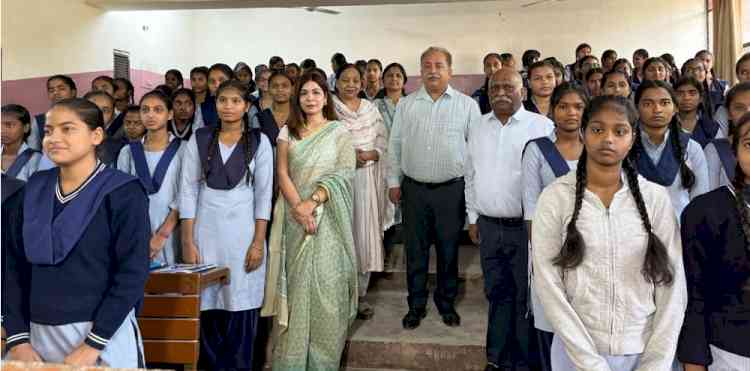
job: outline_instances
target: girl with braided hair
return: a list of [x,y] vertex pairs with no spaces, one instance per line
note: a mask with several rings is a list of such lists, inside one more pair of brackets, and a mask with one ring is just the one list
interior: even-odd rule
[[230,284],[205,288],[201,294],[201,343],[199,369],[251,369],[253,364],[253,351],[261,306],[264,298],[266,249],[265,242],[267,223],[270,218],[273,175],[273,152],[269,140],[257,130],[250,128],[246,115],[250,102],[247,84],[231,79],[220,84],[216,91],[217,125],[204,127],[195,131],[184,150],[179,206],[183,260],[188,263],[208,263],[230,267]]
[[667,190],[639,176],[627,156],[636,141],[637,111],[629,100],[623,97],[603,96],[594,99],[584,113],[581,128],[584,148],[575,170],[561,177],[544,189],[538,201],[533,223],[532,235],[534,276],[533,283],[555,334],[551,351],[552,370],[668,370],[672,366],[686,303],[686,297],[680,238],[677,222]]
[[635,103],[638,108],[640,119],[639,129],[635,130],[636,140],[630,157],[640,174],[648,180],[666,187],[678,218],[689,201],[709,190],[708,171],[702,146],[681,129],[677,106],[678,100],[674,91],[667,82],[655,80],[645,80],[640,86],[635,96]]
[[734,125],[746,112],[750,112],[750,81],[746,81],[738,84],[731,88],[727,94],[724,104],[725,112],[727,112],[727,130],[728,134],[726,138],[717,138],[710,142],[704,149],[707,165],[709,177],[709,189],[712,190],[730,184],[733,177],[736,166],[736,159],[731,148],[731,140],[735,132]]
[[679,341],[677,356],[680,361],[684,363],[685,371],[728,370],[750,370],[750,344],[747,340],[750,332],[750,243],[750,158],[750,113],[746,113],[737,121],[731,147],[738,160],[731,183],[699,197],[689,204],[682,216],[682,239],[684,243],[684,256],[688,293],[688,306]]

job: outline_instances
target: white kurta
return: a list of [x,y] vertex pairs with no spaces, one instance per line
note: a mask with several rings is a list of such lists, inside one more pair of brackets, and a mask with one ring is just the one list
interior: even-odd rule
[[[230,268],[230,283],[226,285],[214,285],[202,291],[201,298],[201,310],[214,310],[241,311],[261,308],[264,292],[267,250],[260,267],[249,273],[244,268],[246,255],[255,235],[255,219],[270,220],[273,173],[273,154],[269,140],[263,134],[255,155],[248,168],[252,175],[252,182],[247,184],[244,177],[232,190],[221,190],[209,188],[204,179],[195,134],[187,144],[184,152],[179,207],[182,219],[194,219],[194,238],[202,262]],[[226,162],[235,146],[229,147],[219,144],[222,161]]]
[[[183,142],[171,162],[168,168],[159,191],[149,196],[149,211],[151,232],[155,234],[172,210],[177,210],[178,202],[182,157],[186,143]],[[178,226],[172,233],[165,243],[164,248],[153,260],[169,264],[174,264],[181,261],[181,250],[179,240],[180,232]],[[129,144],[120,151],[117,164],[117,169],[138,177]],[[153,175],[159,160],[163,157],[164,151],[151,152],[144,150],[149,173]],[[170,135],[170,142],[174,137]]]

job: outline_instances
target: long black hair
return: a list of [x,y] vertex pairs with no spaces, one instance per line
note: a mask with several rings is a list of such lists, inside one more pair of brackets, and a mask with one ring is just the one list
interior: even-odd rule
[[[637,171],[627,156],[622,163],[622,167],[625,173],[629,188],[634,198],[643,226],[648,236],[647,248],[642,270],[642,274],[646,280],[655,284],[671,285],[674,277],[673,268],[669,262],[667,250],[664,244],[654,233],[653,228],[639,184]],[[574,269],[582,263],[585,255],[585,241],[576,226],[580,214],[587,181],[587,156],[585,147],[577,165],[574,209],[572,216],[567,226],[567,234],[559,254],[553,259],[553,263],[564,270]],[[613,110],[626,116],[632,130],[637,131],[638,112],[633,104],[629,99],[618,96],[601,96],[593,99],[584,112],[581,129],[584,132],[594,114],[607,110]]]
[[[251,129],[246,114],[242,115],[243,130],[240,140],[244,145],[244,165],[247,170],[245,176],[246,184],[252,183],[252,175],[249,169],[249,164],[251,163],[253,154],[250,153],[251,145]],[[248,86],[238,80],[227,80],[220,84],[216,92],[217,101],[222,92],[229,90],[236,90],[242,98],[248,105],[251,104],[250,94]],[[212,138],[209,144],[207,159],[202,160],[202,165],[204,180],[208,177],[209,164],[215,152],[217,152],[219,137],[222,126],[222,122],[220,118],[217,123],[213,128]]]
[[98,159],[102,158],[104,149],[103,144],[106,139],[106,130],[104,130],[104,119],[103,114],[97,105],[84,98],[68,98],[53,104],[52,109],[59,107],[67,109],[75,113],[82,122],[87,125],[88,128],[93,131],[98,128],[102,128],[102,135],[103,139],[102,144],[97,145],[95,149],[95,154]]
[[[750,91],[750,81],[737,84],[730,89],[727,93],[724,105],[728,113],[729,113],[732,104],[739,94],[745,93]],[[730,117],[729,122],[729,134],[730,136],[734,134],[736,130],[735,125]]]
[[[673,154],[680,165],[680,174],[682,187],[689,190],[695,185],[695,175],[686,162],[686,157],[687,145],[684,149],[679,138],[681,131],[681,125],[677,114],[674,114],[669,124],[669,138],[666,138],[672,142]],[[646,90],[653,89],[663,89],[668,92],[676,109],[677,100],[675,91],[667,82],[659,80],[644,80],[636,92],[635,97],[635,103],[637,106]],[[636,141],[630,153],[631,160],[637,161],[638,157],[646,154],[642,142],[640,130],[636,130]]]
[[[750,246],[750,213],[748,209],[744,192],[746,185],[746,179],[748,176],[744,172],[740,165],[739,161],[737,161],[734,178],[732,180],[732,185],[735,191],[736,205],[736,209],[740,217],[740,223],[746,244]],[[745,125],[750,123],[750,113],[745,113],[738,121],[735,126],[737,135],[733,135],[732,148],[736,158],[742,139],[740,135],[740,128]]]
[[[3,117],[7,115],[14,117],[20,121],[23,127],[29,126],[30,129],[31,120],[31,116],[28,110],[23,106],[16,104],[9,104],[1,106],[1,114]],[[22,139],[25,143],[30,134],[30,130],[28,130],[25,130]]]

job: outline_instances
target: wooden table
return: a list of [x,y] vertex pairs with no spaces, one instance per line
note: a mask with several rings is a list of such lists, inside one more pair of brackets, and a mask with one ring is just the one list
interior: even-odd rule
[[182,364],[186,370],[193,370],[197,368],[200,345],[199,341],[200,329],[200,294],[203,289],[216,284],[229,284],[229,269],[224,266],[198,273],[151,273],[145,288],[144,304],[138,320],[143,339],[145,356],[147,363]]

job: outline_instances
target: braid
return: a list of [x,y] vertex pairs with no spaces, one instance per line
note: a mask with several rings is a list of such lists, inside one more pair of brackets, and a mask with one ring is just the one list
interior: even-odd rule
[[249,185],[251,181],[251,173],[249,167],[251,160],[251,155],[250,151],[251,149],[250,142],[251,138],[250,127],[246,116],[243,116],[243,131],[242,136],[240,140],[244,142],[244,164],[246,171],[246,184]]
[[674,116],[669,124],[670,133],[668,139],[672,141],[674,155],[680,163],[680,173],[682,186],[690,191],[695,183],[695,176],[691,169],[687,165],[685,158],[685,152],[688,148],[683,148],[679,139],[681,130],[680,125],[676,116]]
[[221,121],[220,119],[214,127],[213,126],[213,131],[211,140],[208,147],[207,156],[204,167],[203,166],[204,179],[208,179],[208,174],[211,161],[215,151],[217,151],[218,143],[221,127]]
[[740,223],[743,234],[745,238],[746,244],[750,245],[750,217],[744,194],[745,182],[745,176],[738,161],[736,166],[734,178],[732,180],[732,185],[735,191],[736,209],[740,217]]
[[567,234],[559,254],[553,260],[554,265],[560,266],[563,270],[572,269],[580,265],[583,260],[585,247],[582,235],[576,227],[576,223],[579,217],[587,181],[586,164],[586,150],[584,149],[580,156],[576,171],[576,177],[575,200],[573,214],[567,226]]
[[658,237],[655,235],[638,182],[638,176],[635,168],[631,162],[626,159],[623,163],[623,168],[625,172],[629,188],[634,198],[644,228],[648,235],[647,249],[642,270],[642,274],[646,280],[655,284],[659,284],[670,285],[674,279],[673,269],[670,263],[666,248]]

